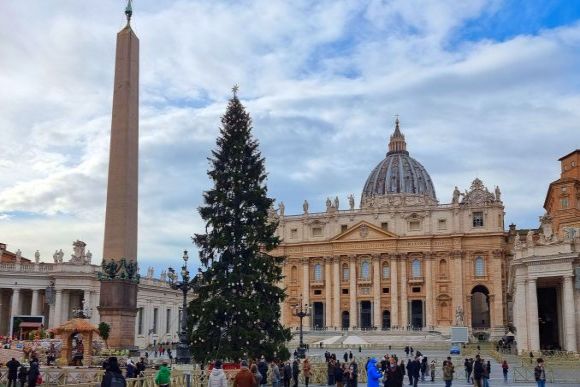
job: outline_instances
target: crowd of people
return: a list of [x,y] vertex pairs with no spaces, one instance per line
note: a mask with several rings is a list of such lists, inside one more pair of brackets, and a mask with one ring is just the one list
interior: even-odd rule
[[23,364],[22,364],[14,358],[7,362],[6,366],[8,369],[8,383],[7,387],[17,386],[24,387],[25,383],[29,387],[36,387],[36,385],[42,383],[38,358],[32,356],[28,368]]

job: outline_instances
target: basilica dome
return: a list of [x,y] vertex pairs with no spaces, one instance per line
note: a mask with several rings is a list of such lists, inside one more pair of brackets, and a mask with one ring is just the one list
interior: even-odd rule
[[363,200],[376,196],[393,195],[413,195],[426,196],[436,201],[436,196],[434,187],[431,179],[426,169],[418,161],[411,157],[406,149],[405,136],[401,133],[399,119],[397,118],[395,124],[395,129],[393,133],[390,137],[389,148],[385,158],[372,170],[363,188],[362,197]]

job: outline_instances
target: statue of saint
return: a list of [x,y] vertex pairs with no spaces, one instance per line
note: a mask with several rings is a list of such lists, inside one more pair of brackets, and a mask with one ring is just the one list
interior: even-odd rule
[[54,252],[53,257],[54,263],[58,263],[58,259],[59,255],[58,250],[54,250],[56,251]]
[[332,203],[330,199],[330,198],[327,197],[326,202],[326,210],[329,211],[330,211],[331,205],[332,207]]
[[307,200],[304,200],[303,207],[304,214],[308,214],[309,206],[309,204]]
[[495,198],[497,202],[501,201],[501,192],[498,185],[497,187],[496,185],[495,190]]
[[35,262],[37,265],[40,261],[40,255],[39,250],[36,250],[34,257],[35,257]]
[[462,308],[459,304],[459,306],[457,306],[455,316],[456,322],[455,320],[456,326],[463,326],[464,324],[464,313]]
[[334,200],[334,206],[337,211],[339,208],[339,199],[337,195]]
[[527,247],[531,247],[534,246],[534,242],[533,237],[534,232],[531,230],[529,230],[526,236],[526,239]]
[[15,257],[16,263],[20,263],[21,261],[21,256],[22,254],[20,249],[18,249],[15,254]]
[[355,201],[353,193],[352,195],[351,193],[348,197],[349,202],[349,206],[350,210],[354,210],[355,205]]
[[459,203],[460,191],[459,191],[457,186],[455,186],[455,188],[453,192],[453,196],[452,203],[457,204],[455,203]]
[[279,213],[280,217],[283,217],[284,215],[285,210],[285,206],[283,202],[280,202],[279,207]]
[[62,249],[60,249],[58,253],[58,261],[59,263],[63,263],[64,255],[64,253]]
[[85,262],[86,264],[90,264],[92,259],[92,253],[88,250],[85,256]]

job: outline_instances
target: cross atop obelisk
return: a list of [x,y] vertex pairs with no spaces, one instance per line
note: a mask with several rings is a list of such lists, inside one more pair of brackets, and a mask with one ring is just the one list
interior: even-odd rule
[[132,14],[131,0],[125,10],[127,24],[117,35],[109,162],[102,270],[99,312],[101,319],[111,325],[109,344],[115,347],[130,347],[134,345],[134,331],[138,277],[137,268],[138,201],[139,123],[139,41],[129,24]]

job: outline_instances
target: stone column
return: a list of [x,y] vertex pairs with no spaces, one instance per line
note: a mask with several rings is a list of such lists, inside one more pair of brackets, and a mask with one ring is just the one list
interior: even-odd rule
[[341,325],[340,300],[341,294],[340,262],[340,257],[333,257],[333,293],[333,322],[334,326],[340,329]]
[[425,299],[426,319],[426,325],[429,330],[434,324],[434,318],[433,314],[434,306],[433,294],[434,294],[433,286],[432,269],[432,258],[430,254],[425,254],[424,258],[425,260],[425,276],[426,280],[425,287],[426,285],[425,293],[426,297]]
[[373,272],[373,320],[373,324],[377,329],[381,329],[381,318],[382,314],[381,301],[381,288],[380,257],[379,253],[372,256]]
[[391,305],[391,326],[400,326],[399,317],[399,309],[398,286],[398,263],[396,255],[392,254],[390,256],[390,271],[391,279],[390,283]]
[[536,278],[532,279],[528,279],[527,294],[527,311],[528,323],[529,351],[539,351],[540,347],[539,342],[539,331],[538,316],[537,293]]
[[39,296],[39,289],[33,289],[32,291],[31,310],[31,315],[40,315],[41,313],[40,309]]
[[563,302],[565,334],[565,341],[564,346],[567,351],[576,352],[577,348],[576,322],[575,311],[574,288],[572,277],[573,276],[565,276],[563,283]]
[[12,320],[12,316],[19,315],[21,310],[20,299],[20,288],[14,288],[13,290],[11,304],[11,318]]
[[401,305],[400,324],[405,329],[407,329],[408,323],[408,304],[407,291],[408,287],[407,276],[407,258],[406,254],[402,254],[400,261],[400,267],[401,273],[400,272],[401,283],[401,294],[400,301]]
[[[309,258],[302,258],[303,269],[303,273],[302,294],[303,303],[310,306],[309,295],[309,290],[310,286],[309,281],[309,269],[310,271],[309,262]],[[303,324],[305,329],[309,329],[311,325],[310,324],[310,317],[306,316],[303,320]]]
[[[464,312],[464,316],[467,316],[467,312],[468,312],[464,306],[463,299],[464,301],[463,288],[463,270],[462,255],[463,255],[461,251],[453,251],[451,255],[454,268],[452,271],[453,289],[453,311],[456,311],[458,306],[460,306]],[[467,325],[467,318],[463,318],[466,325]]]
[[514,308],[513,312],[514,316],[514,324],[516,328],[516,340],[518,344],[518,348],[520,352],[528,352],[528,342],[526,308],[526,284],[524,280],[520,280],[516,282],[516,291],[514,303]]
[[357,289],[356,266],[356,256],[350,256],[349,280],[350,282],[349,291],[350,305],[349,320],[351,329],[357,326],[358,317],[357,314],[357,303],[356,299]]
[[332,280],[331,282],[332,277],[331,273],[332,269],[331,262],[332,257],[326,256],[328,257],[324,257],[325,261],[324,271],[325,291],[325,325],[327,329],[331,328],[333,323],[332,320]]
[[62,321],[62,317],[63,295],[63,290],[61,289],[56,289],[55,292],[56,296],[55,297],[55,309],[53,327],[56,327],[60,325]]

